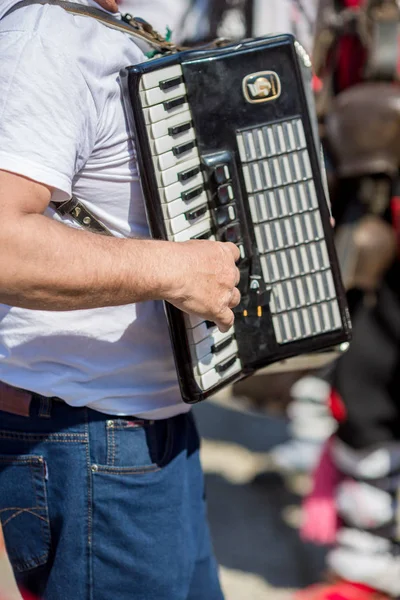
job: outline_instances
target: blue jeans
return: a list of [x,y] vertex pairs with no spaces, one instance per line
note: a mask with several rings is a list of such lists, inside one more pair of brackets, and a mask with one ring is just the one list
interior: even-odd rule
[[86,409],[71,408],[59,401],[34,397],[30,419],[0,412],[0,516],[9,553],[19,584],[45,600],[223,600],[207,527],[203,477],[199,461],[199,439],[191,414],[156,422],[142,421],[132,418],[114,418]]

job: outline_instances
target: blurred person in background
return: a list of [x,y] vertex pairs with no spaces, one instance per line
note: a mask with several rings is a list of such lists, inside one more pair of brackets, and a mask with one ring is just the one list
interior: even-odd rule
[[314,477],[313,491],[305,503],[304,539],[321,543],[337,543],[327,558],[333,583],[310,588],[296,595],[296,600],[383,600],[400,597],[400,477],[400,244],[399,168],[400,164],[400,96],[398,64],[398,30],[400,23],[400,11],[395,0],[347,0],[340,3],[322,2],[315,51],[315,66],[319,81],[318,105],[326,148],[330,157],[334,176],[333,211],[337,225],[337,246],[353,320],[353,340],[349,352],[340,359],[333,373],[330,399],[333,412],[339,423],[337,432],[328,442]]

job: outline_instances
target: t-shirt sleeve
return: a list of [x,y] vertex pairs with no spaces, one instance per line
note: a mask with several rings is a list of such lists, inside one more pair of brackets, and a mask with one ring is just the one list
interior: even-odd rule
[[77,62],[58,49],[48,40],[43,39],[38,35],[20,31],[0,33],[0,54],[1,58],[0,79],[0,169],[10,171],[55,188],[53,200],[60,201],[68,199],[71,195],[73,178],[85,164],[94,147],[97,125],[97,113],[95,103]]

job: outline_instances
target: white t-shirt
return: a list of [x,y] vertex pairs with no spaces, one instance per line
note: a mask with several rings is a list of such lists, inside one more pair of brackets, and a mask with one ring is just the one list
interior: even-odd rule
[[[122,101],[119,74],[121,68],[144,61],[145,57],[129,35],[108,28],[92,18],[71,15],[59,7],[34,5],[18,10],[0,21],[0,167],[56,188],[54,200],[67,199],[74,193],[117,236],[146,236],[148,231],[135,158],[127,127]],[[134,305],[68,312],[31,311],[0,305],[0,380],[48,396],[57,396],[74,406],[85,405],[108,414],[137,415],[162,418],[189,410],[181,400],[163,305],[158,302],[146,302]],[[18,0],[2,0],[0,7],[1,16]],[[80,4],[99,6],[91,0],[80,0]],[[62,260],[68,261],[68,252]]]

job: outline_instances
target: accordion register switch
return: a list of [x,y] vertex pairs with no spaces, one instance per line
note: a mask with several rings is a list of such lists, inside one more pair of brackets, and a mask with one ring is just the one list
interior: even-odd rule
[[315,118],[309,92],[310,67],[300,46],[291,35],[277,35],[223,47],[179,52],[128,68],[122,78],[137,149],[142,184],[151,233],[156,238],[179,242],[194,239],[229,241],[239,246],[242,302],[237,308],[234,328],[222,334],[214,324],[182,313],[167,303],[166,308],[174,353],[183,399],[191,403],[202,400],[223,387],[264,367],[288,358],[311,353],[320,353],[347,342],[350,337],[351,325],[335,253],[315,131]]

